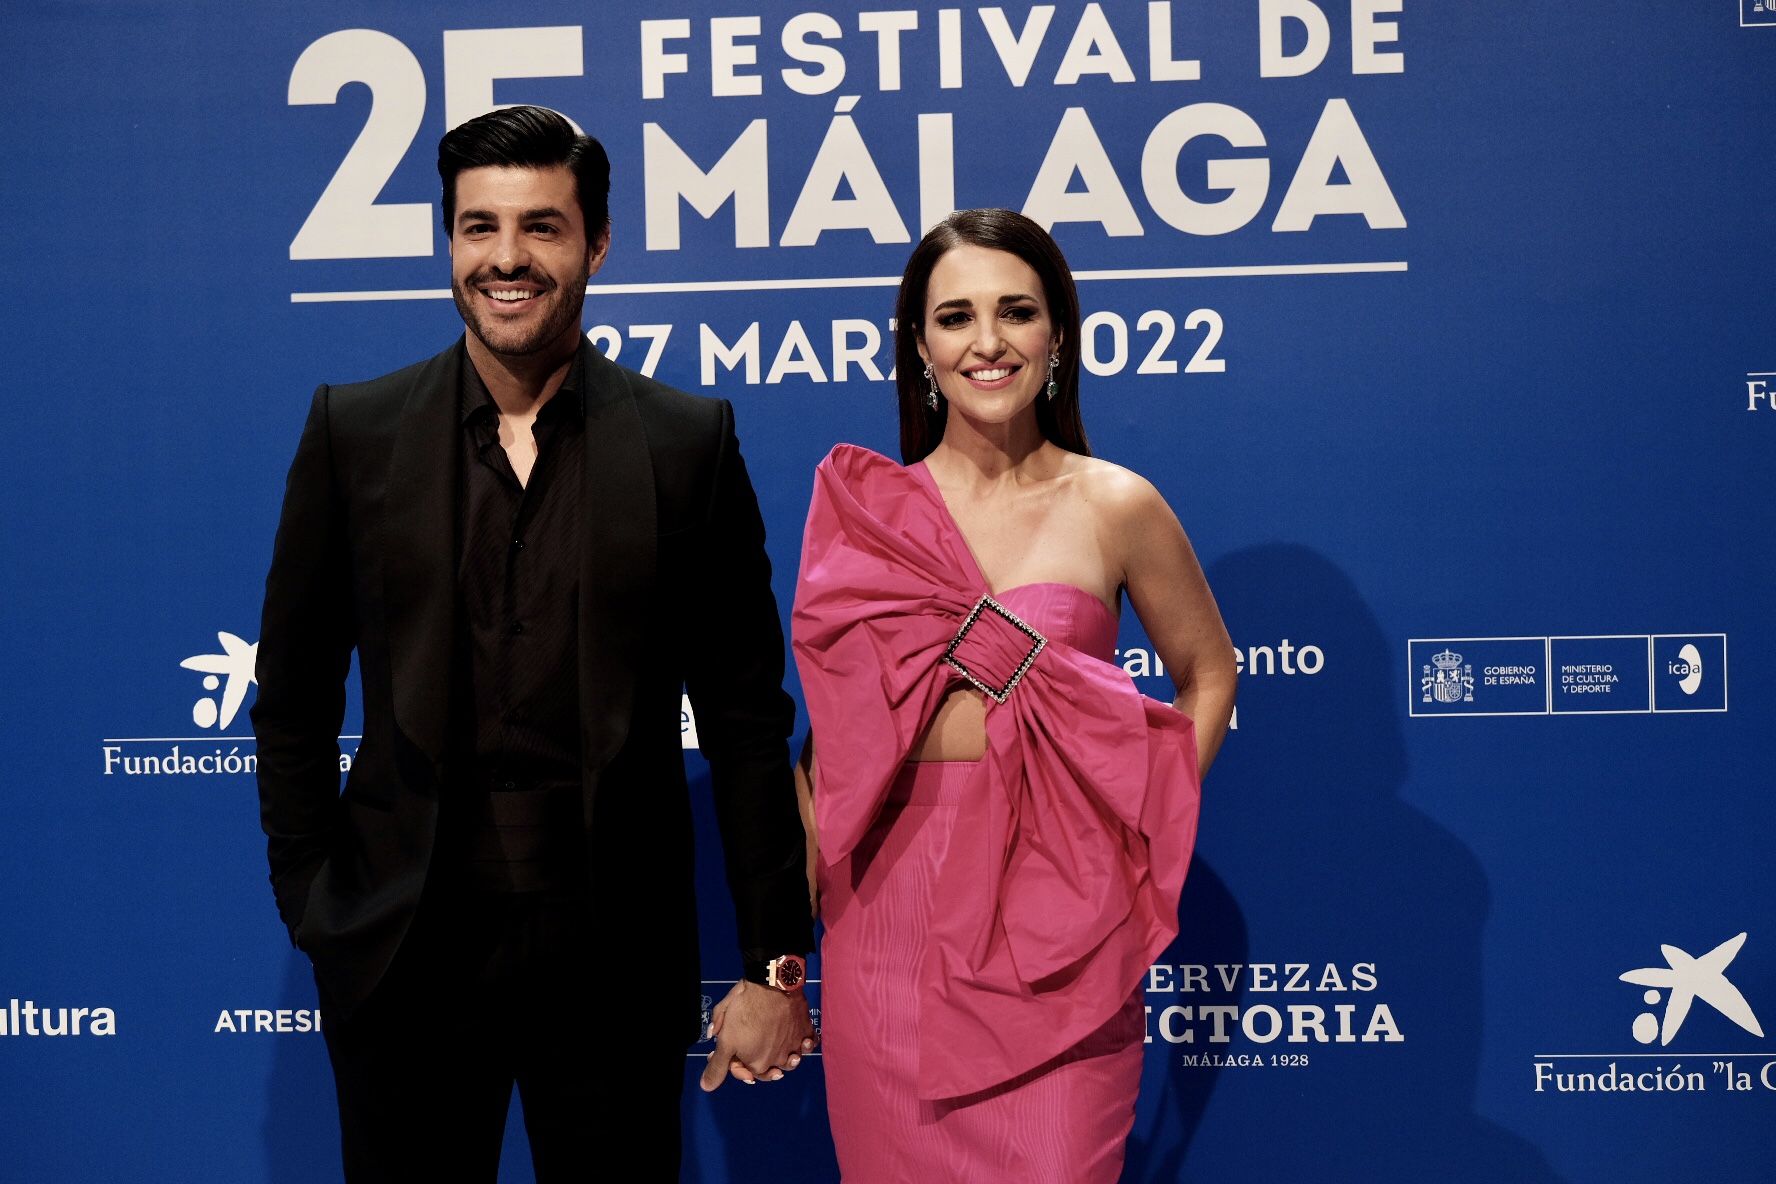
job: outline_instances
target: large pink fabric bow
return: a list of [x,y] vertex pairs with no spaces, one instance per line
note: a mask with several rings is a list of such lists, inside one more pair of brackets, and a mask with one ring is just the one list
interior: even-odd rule
[[[1142,696],[1115,666],[1050,638],[1003,705],[988,705],[986,755],[970,779],[940,875],[921,981],[919,1081],[926,1098],[953,1098],[997,1086],[1053,1059],[1113,1018],[1178,929],[1177,909],[1197,826],[1199,791],[1192,723],[1173,708]],[[834,866],[848,857],[869,830],[902,763],[960,676],[941,659],[988,587],[941,497],[912,473],[871,450],[840,444],[817,469],[793,617],[793,647],[819,748],[815,809],[822,861]],[[955,656],[984,681],[1001,687],[1031,650],[1029,638],[998,614],[983,610]]]

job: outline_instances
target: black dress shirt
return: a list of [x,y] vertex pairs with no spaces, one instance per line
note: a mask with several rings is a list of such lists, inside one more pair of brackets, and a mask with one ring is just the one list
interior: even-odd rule
[[539,410],[532,428],[538,455],[527,481],[521,485],[499,441],[499,410],[471,362],[463,367],[460,512],[457,580],[460,602],[458,738],[466,774],[468,875],[472,884],[498,891],[528,891],[569,887],[583,870],[577,618],[581,557],[581,481],[584,462],[584,413],[576,363],[561,387]]

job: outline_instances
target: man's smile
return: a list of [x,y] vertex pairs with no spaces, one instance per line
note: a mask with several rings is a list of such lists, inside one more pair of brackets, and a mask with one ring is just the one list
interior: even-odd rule
[[515,305],[529,301],[543,294],[543,289],[536,286],[522,286],[509,284],[489,284],[477,285],[477,290],[487,298],[500,304]]

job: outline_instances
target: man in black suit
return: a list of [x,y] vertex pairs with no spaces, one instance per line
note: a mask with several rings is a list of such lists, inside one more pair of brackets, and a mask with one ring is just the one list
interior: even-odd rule
[[[687,396],[613,364],[587,345],[579,321],[586,283],[608,251],[608,163],[602,148],[556,113],[533,107],[498,110],[447,133],[438,150],[455,300],[469,332],[437,357],[367,383],[317,389],[289,476],[265,597],[254,710],[261,806],[277,906],[295,944],[313,959],[337,1086],[348,1180],[493,1180],[514,1081],[540,1180],[605,1180],[618,1154],[646,1165],[625,1178],[676,1179],[684,1056],[700,1025],[691,820],[680,742],[680,691],[689,689],[708,761],[748,977],[718,1007],[719,1044],[703,1079],[778,1080],[813,1044],[798,970],[811,939],[803,839],[786,749],[794,708],[782,691],[783,649],[760,518],[726,402]],[[337,744],[349,657],[358,651],[365,733],[342,793]]]

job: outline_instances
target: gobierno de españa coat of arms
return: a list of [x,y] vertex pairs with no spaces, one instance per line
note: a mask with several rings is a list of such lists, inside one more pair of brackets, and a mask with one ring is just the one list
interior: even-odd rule
[[1471,664],[1463,662],[1462,655],[1446,649],[1432,657],[1431,662],[1422,666],[1421,683],[1422,701],[1449,704],[1474,701],[1474,681]]

